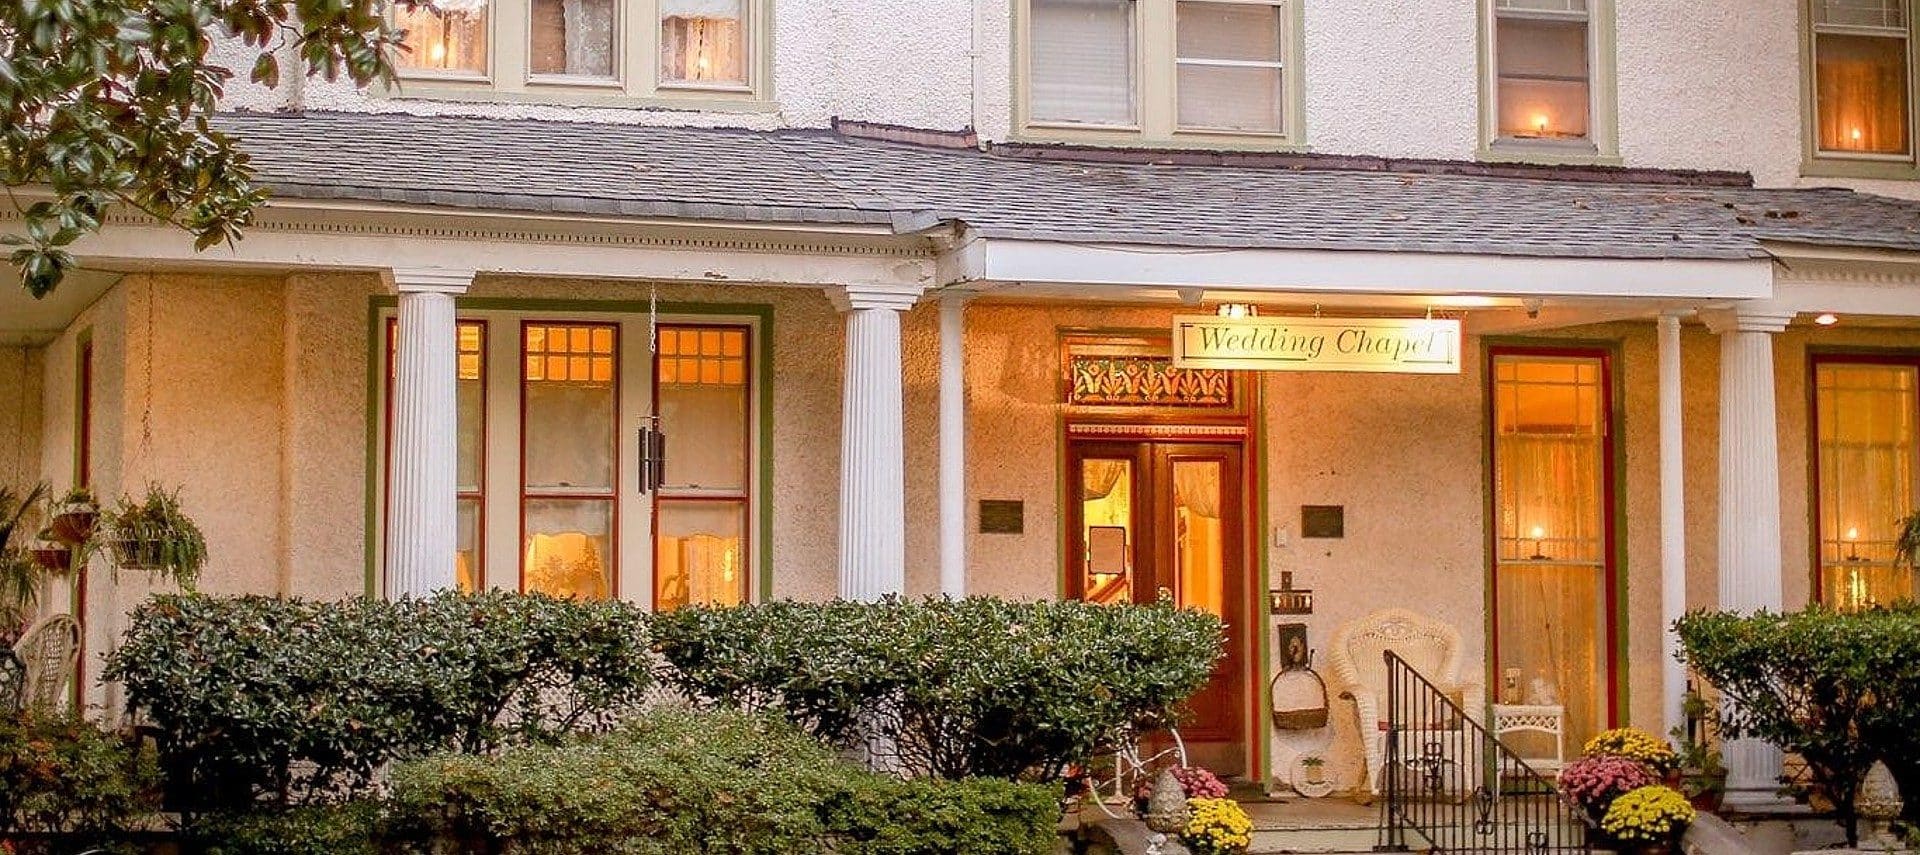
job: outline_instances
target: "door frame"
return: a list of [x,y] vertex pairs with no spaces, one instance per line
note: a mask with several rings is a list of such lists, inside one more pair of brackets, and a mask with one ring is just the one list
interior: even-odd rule
[[1483,485],[1484,619],[1485,658],[1483,680],[1488,689],[1487,706],[1497,703],[1495,688],[1500,685],[1497,578],[1499,541],[1496,457],[1495,367],[1497,357],[1596,358],[1601,362],[1602,404],[1606,407],[1602,505],[1605,509],[1603,554],[1606,558],[1604,587],[1609,625],[1604,645],[1610,670],[1605,703],[1606,727],[1615,727],[1630,717],[1628,644],[1631,637],[1626,587],[1629,576],[1625,471],[1625,392],[1619,376],[1623,353],[1619,342],[1587,339],[1546,340],[1534,338],[1506,339],[1485,339],[1481,361]]

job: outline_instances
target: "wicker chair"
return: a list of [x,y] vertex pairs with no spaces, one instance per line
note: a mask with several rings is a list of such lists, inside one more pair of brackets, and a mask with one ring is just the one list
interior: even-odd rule
[[71,615],[59,614],[44,618],[29,629],[13,647],[13,652],[25,667],[25,676],[20,694],[22,707],[43,714],[57,714],[65,708],[69,699],[67,690],[73,678],[79,655],[80,631],[78,624]]
[[1331,641],[1330,666],[1343,698],[1353,700],[1359,735],[1365,749],[1367,786],[1372,794],[1379,794],[1386,755],[1387,721],[1382,707],[1387,693],[1384,653],[1390,649],[1449,696],[1477,721],[1482,716],[1483,694],[1480,684],[1461,675],[1463,646],[1460,634],[1449,625],[1405,609],[1385,609],[1340,626]]
[[16,712],[23,708],[25,699],[24,688],[26,673],[25,665],[10,648],[0,648],[0,712]]

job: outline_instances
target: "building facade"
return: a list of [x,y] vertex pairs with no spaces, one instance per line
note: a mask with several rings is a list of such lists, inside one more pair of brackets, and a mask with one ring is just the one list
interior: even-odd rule
[[[1682,687],[1664,626],[1685,608],[1854,607],[1913,595],[1891,549],[1920,477],[1920,249],[1911,11],[1903,0],[1637,5],[1598,0],[1360,3],[1319,0],[462,0],[412,14],[401,87],[371,93],[289,74],[283,88],[233,87],[221,126],[244,140],[275,199],[238,245],[195,253],[186,238],[127,215],[81,246],[86,268],[43,302],[13,288],[0,305],[0,478],[119,492],[176,484],[212,546],[205,590],[331,597],[493,586],[647,604],[958,593],[1123,601],[1168,595],[1228,620],[1230,651],[1187,729],[1199,752],[1226,772],[1287,785],[1301,756],[1331,756],[1337,781],[1362,786],[1364,720],[1335,697],[1331,730],[1276,732],[1267,713],[1282,627],[1304,624],[1308,648],[1381,608],[1409,608],[1458,630],[1468,671],[1491,701],[1559,707],[1570,739],[1621,723],[1665,730]],[[148,586],[97,567],[50,601],[85,618],[88,680]],[[1736,783],[1770,792],[1778,758],[1736,746]],[[666,436],[663,471],[640,435],[656,428]],[[86,695],[112,709],[113,686]]]

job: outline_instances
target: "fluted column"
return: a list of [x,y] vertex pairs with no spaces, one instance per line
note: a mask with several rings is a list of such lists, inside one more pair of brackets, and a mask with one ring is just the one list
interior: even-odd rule
[[395,269],[390,276],[398,301],[394,391],[388,477],[384,592],[388,598],[423,595],[456,586],[457,509],[456,340],[455,295],[464,293],[474,277],[472,272],[437,269]]
[[966,589],[966,558],[967,516],[965,500],[965,454],[966,432],[964,336],[965,294],[943,295],[940,304],[939,437],[940,590],[942,594],[956,597],[964,596]]
[[905,593],[905,486],[901,316],[918,298],[919,290],[871,286],[845,286],[833,294],[846,319],[843,395],[839,538],[839,596],[849,600],[876,600],[888,595]]
[[1686,679],[1684,666],[1675,658],[1680,646],[1672,624],[1685,614],[1687,604],[1686,532],[1681,316],[1677,313],[1664,313],[1658,320],[1658,356],[1659,374],[1658,399],[1660,451],[1659,455],[1661,531],[1663,714],[1666,733],[1686,722],[1682,710]]
[[[1792,320],[1791,314],[1735,310],[1706,315],[1710,329],[1721,337],[1718,538],[1718,605],[1725,610],[1747,613],[1763,610],[1779,611],[1783,608],[1780,475],[1773,337]],[[1729,773],[1728,800],[1748,804],[1774,802],[1782,761],[1781,752],[1760,740],[1731,740],[1723,749]]]

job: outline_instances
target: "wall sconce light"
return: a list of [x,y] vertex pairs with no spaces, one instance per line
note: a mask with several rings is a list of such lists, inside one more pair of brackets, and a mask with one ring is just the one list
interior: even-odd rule
[[1839,318],[1836,314],[1830,312],[1820,314],[1814,319],[1814,323],[1821,326],[1832,326],[1838,323]]
[[1241,318],[1258,317],[1258,308],[1250,304],[1238,303],[1223,303],[1217,309],[1217,316],[1224,318]]

